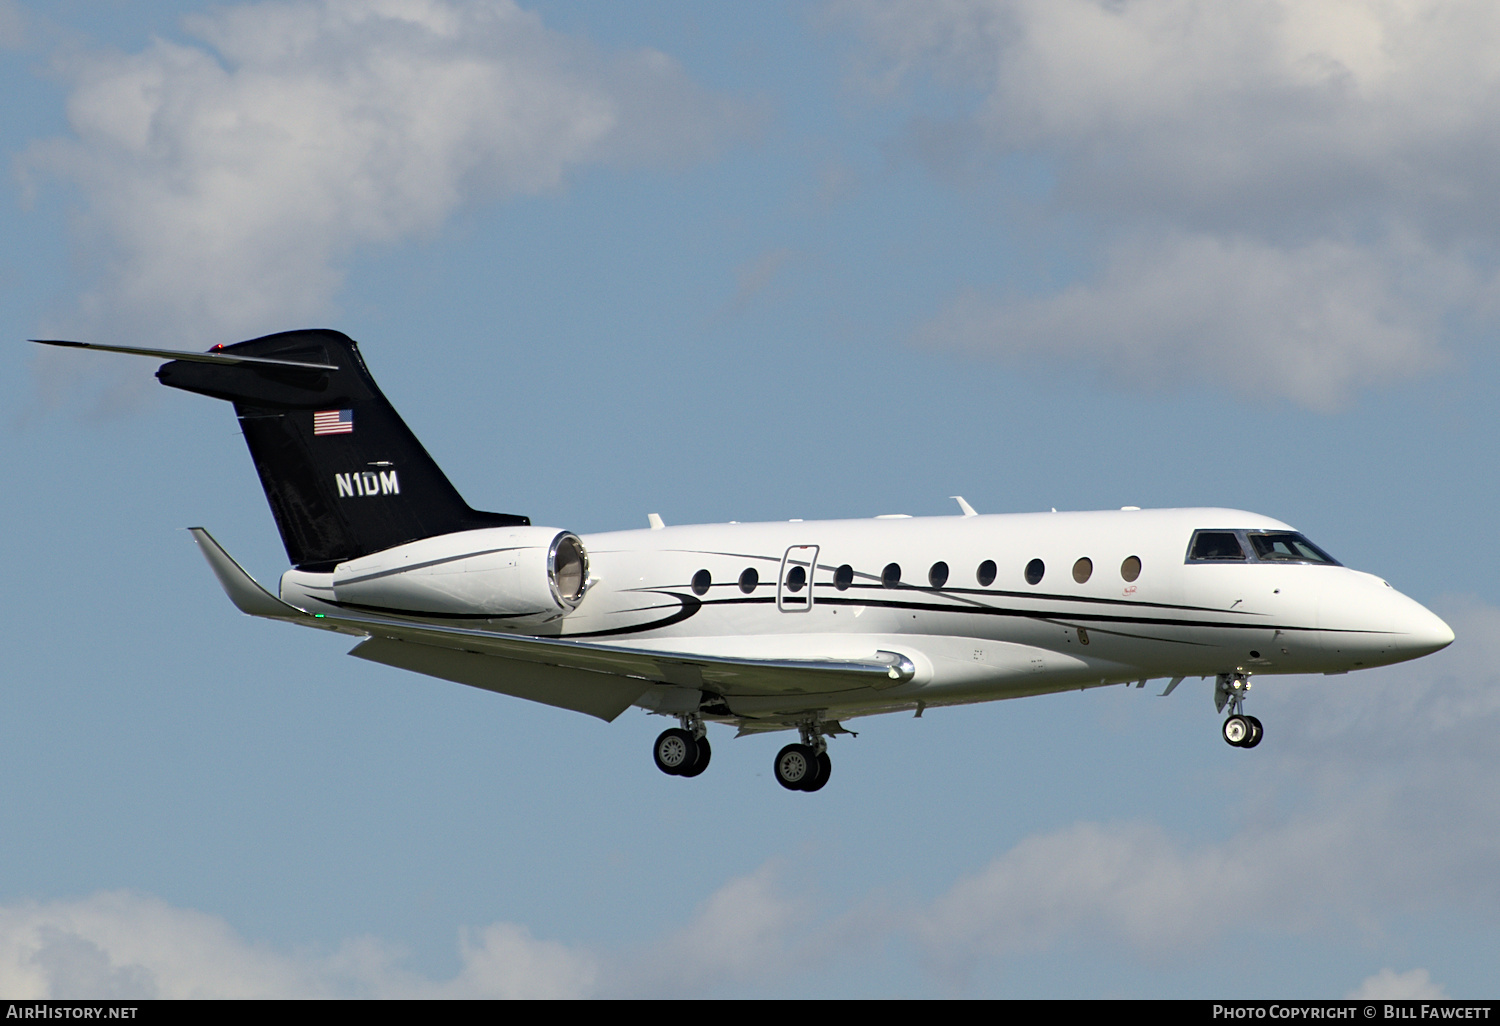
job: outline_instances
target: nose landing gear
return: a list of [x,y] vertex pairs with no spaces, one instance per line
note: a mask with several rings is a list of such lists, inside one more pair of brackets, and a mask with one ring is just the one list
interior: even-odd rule
[[1259,743],[1263,734],[1263,729],[1259,720],[1252,716],[1232,715],[1225,720],[1222,730],[1225,741],[1234,746],[1245,748],[1253,748]]
[[1215,694],[1217,711],[1222,711],[1228,703],[1231,715],[1224,721],[1222,731],[1225,741],[1231,745],[1248,749],[1257,746],[1262,739],[1264,731],[1261,722],[1255,717],[1246,715],[1243,710],[1243,704],[1251,686],[1248,673],[1238,671],[1218,676]]

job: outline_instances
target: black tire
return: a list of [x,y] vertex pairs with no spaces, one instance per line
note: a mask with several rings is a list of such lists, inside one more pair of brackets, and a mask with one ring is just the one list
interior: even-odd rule
[[827,782],[831,774],[831,760],[826,751],[817,754],[816,759],[818,770],[816,777],[810,779],[801,789],[807,792],[814,792],[820,790]]
[[683,775],[683,767],[693,768],[698,760],[697,743],[692,734],[679,728],[673,728],[665,731],[657,738],[653,751],[656,764],[661,771],[669,775]]
[[1263,727],[1258,718],[1251,716],[1246,717],[1253,731],[1247,741],[1242,744],[1242,747],[1249,749],[1257,746],[1262,740],[1264,733]]
[[706,736],[695,739],[696,753],[696,759],[690,768],[679,771],[678,775],[685,777],[695,777],[705,771],[709,764],[711,757],[711,747]]
[[816,752],[808,746],[797,743],[786,745],[778,754],[773,768],[777,781],[788,790],[803,790],[807,781],[811,779],[815,780],[818,769]]
[[1228,744],[1237,747],[1246,747],[1246,741],[1252,736],[1253,730],[1247,718],[1237,715],[1231,715],[1224,722],[1222,729],[1223,737]]

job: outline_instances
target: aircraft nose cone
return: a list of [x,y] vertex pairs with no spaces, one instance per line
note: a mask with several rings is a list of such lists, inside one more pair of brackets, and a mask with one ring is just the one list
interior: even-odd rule
[[1343,590],[1331,588],[1319,598],[1319,621],[1324,633],[1324,648],[1352,669],[1392,664],[1422,657],[1443,649],[1454,641],[1454,632],[1444,621],[1416,601],[1392,588],[1387,582],[1369,575],[1350,575]]
[[1455,636],[1448,624],[1423,606],[1413,602],[1411,607],[1401,619],[1399,630],[1404,637],[1403,648],[1414,658],[1437,652],[1452,643]]

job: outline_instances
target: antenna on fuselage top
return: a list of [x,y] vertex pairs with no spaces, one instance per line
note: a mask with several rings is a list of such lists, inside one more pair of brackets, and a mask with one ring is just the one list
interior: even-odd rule
[[954,495],[949,497],[956,500],[962,511],[963,517],[972,517],[978,515],[972,506],[960,495]]

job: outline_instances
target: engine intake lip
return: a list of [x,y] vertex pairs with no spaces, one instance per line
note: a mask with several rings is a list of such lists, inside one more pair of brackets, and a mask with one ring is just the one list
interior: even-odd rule
[[571,611],[581,602],[588,585],[588,559],[586,549],[577,535],[563,530],[552,540],[547,557],[548,578],[553,596],[562,608]]

